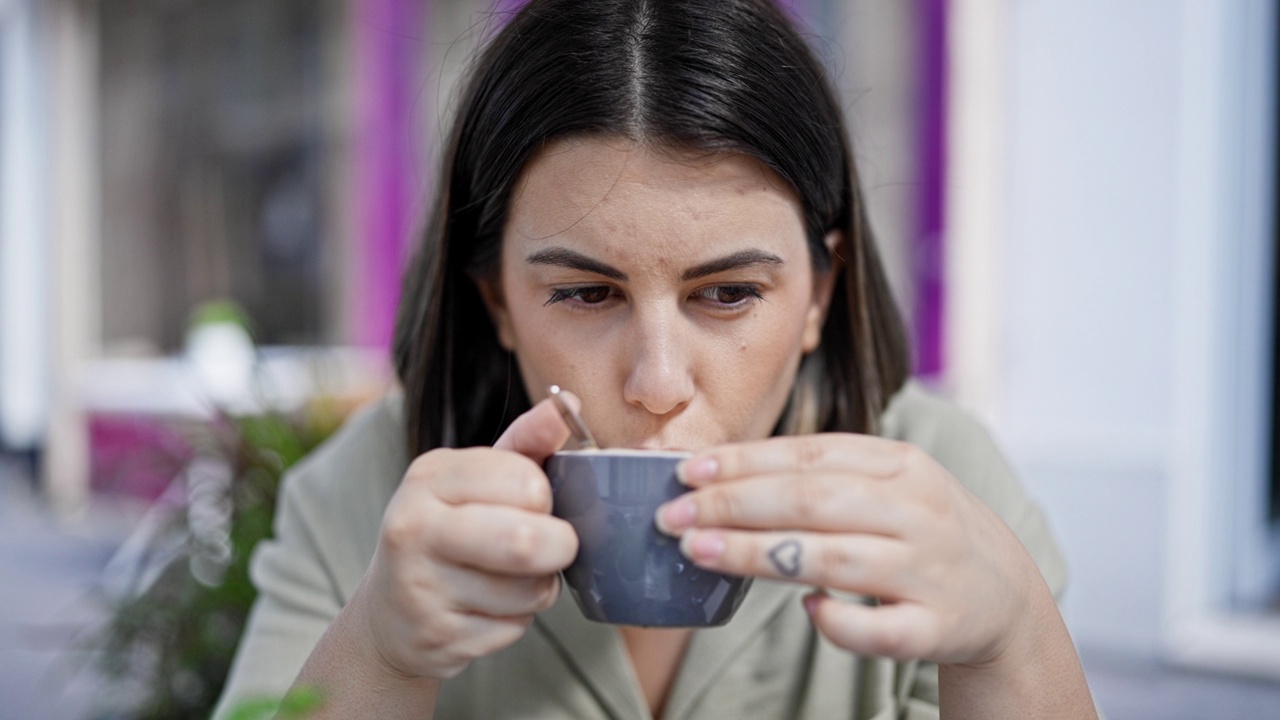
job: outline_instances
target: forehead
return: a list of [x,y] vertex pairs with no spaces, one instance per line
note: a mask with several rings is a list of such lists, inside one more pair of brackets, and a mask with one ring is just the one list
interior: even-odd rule
[[656,151],[626,140],[614,138],[577,138],[555,142],[534,156],[527,165],[513,193],[506,235],[508,243],[531,246],[564,240],[608,245],[639,242],[667,250],[684,252],[706,244],[723,244],[736,238],[758,244],[771,240],[785,244],[798,240],[803,250],[804,226],[800,204],[786,182],[754,158],[739,154],[695,155],[691,153]]

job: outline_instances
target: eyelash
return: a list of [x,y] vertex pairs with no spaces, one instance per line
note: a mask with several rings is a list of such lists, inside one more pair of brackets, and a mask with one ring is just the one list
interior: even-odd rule
[[[758,286],[751,284],[729,284],[711,286],[695,292],[693,296],[707,300],[726,310],[742,308],[750,304],[764,300],[762,292]],[[548,300],[544,303],[544,307],[568,300],[576,300],[587,308],[603,305],[610,297],[615,297],[612,289],[607,286],[579,286],[564,288],[554,288]],[[717,302],[711,295],[727,290],[742,295],[738,300],[728,303]],[[594,302],[583,300],[582,295],[602,291],[608,293],[606,297]]]

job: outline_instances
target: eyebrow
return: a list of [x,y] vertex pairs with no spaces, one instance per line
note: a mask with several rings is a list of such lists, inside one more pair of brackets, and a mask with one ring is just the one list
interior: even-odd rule
[[758,265],[780,265],[785,262],[777,255],[756,249],[749,249],[736,252],[695,266],[685,271],[682,275],[682,281],[688,281],[723,272]]
[[[624,282],[628,280],[628,276],[618,269],[573,250],[560,247],[553,247],[537,251],[527,256],[526,261],[531,264],[556,266],[593,273],[615,280]],[[720,258],[714,259],[688,269],[681,276],[681,281],[688,281],[732,270],[758,265],[780,265],[785,262],[777,255],[756,249],[749,249],[735,252]]]
[[609,265],[572,250],[560,247],[553,247],[537,251],[527,256],[526,261],[531,264],[556,266],[598,274],[617,281],[625,281],[629,279],[625,273]]

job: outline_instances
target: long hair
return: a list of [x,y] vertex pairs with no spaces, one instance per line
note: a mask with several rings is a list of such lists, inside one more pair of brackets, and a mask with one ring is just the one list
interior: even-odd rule
[[788,434],[822,431],[875,432],[878,416],[909,375],[909,356],[903,327],[874,245],[837,96],[819,60],[772,0],[532,0],[499,32],[479,56],[463,86],[426,232],[407,270],[394,339],[395,366],[404,391],[407,444],[413,456],[434,448],[489,444],[530,403],[509,354],[502,349],[473,279],[495,276],[513,187],[528,160],[550,141],[571,136],[620,136],[657,150],[705,153],[741,153],[759,160],[788,183],[802,205],[810,254],[815,270],[829,269],[831,261],[822,238],[833,229],[844,235],[834,254],[840,267],[819,348],[803,358],[790,399],[775,432]]

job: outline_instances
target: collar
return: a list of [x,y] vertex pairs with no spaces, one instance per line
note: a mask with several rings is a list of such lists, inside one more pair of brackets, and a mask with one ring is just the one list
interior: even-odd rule
[[[613,626],[585,620],[568,590],[564,588],[556,604],[535,618],[535,625],[557,649],[576,676],[587,686],[613,718],[649,718],[649,713],[620,636]],[[733,619],[726,626],[696,631],[683,659],[666,705],[664,719],[675,720],[688,716],[696,706],[698,700],[738,654],[789,601],[797,602],[807,588],[799,585],[756,579]]]

